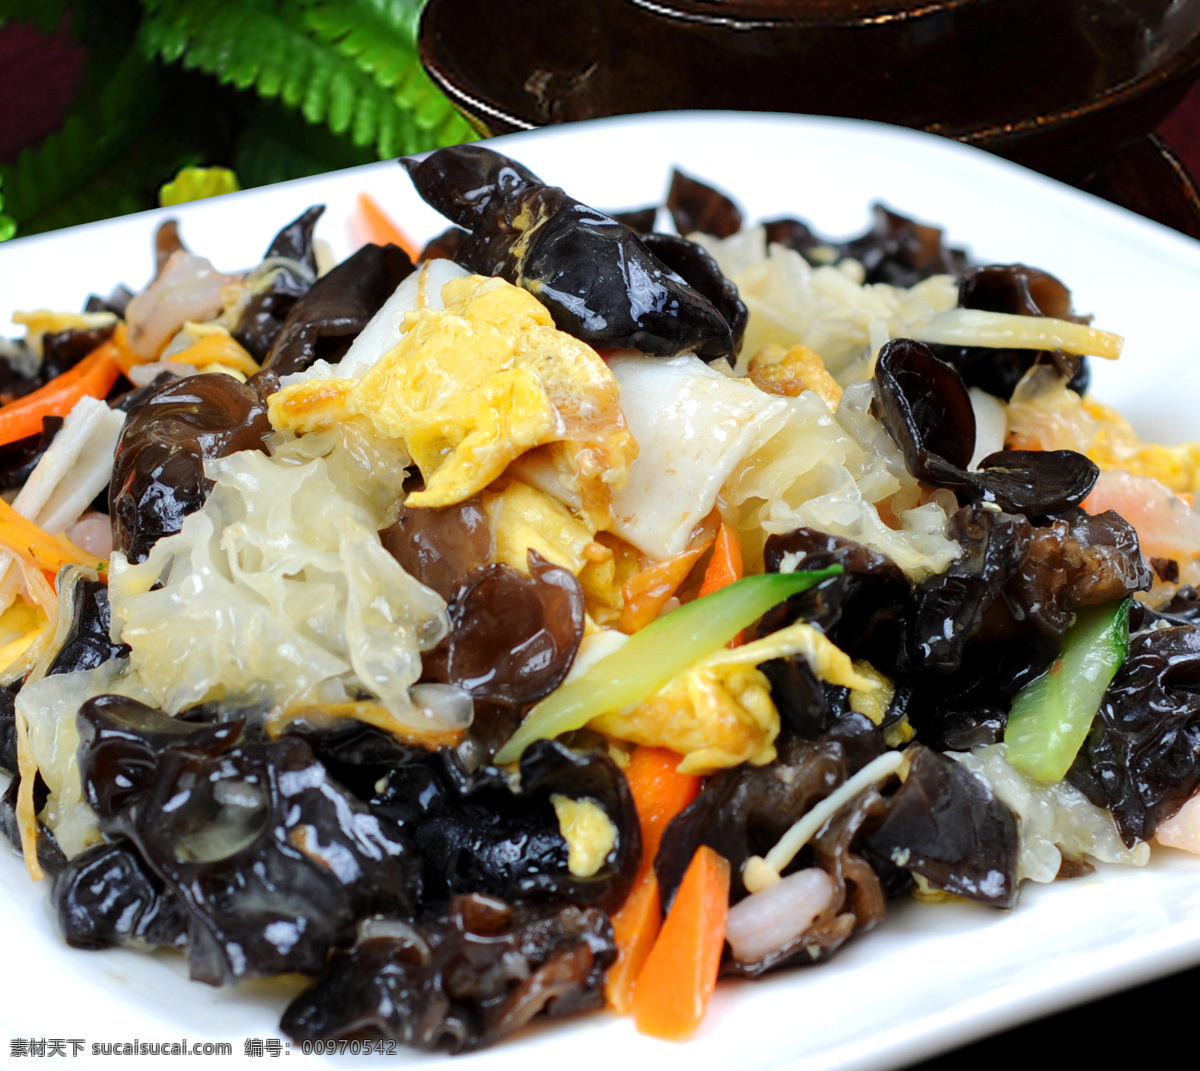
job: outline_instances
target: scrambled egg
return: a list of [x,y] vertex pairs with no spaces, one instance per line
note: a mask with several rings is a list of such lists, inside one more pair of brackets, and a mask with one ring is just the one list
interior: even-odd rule
[[799,654],[804,656],[819,679],[866,693],[878,689],[877,681],[856,671],[848,656],[811,625],[799,623],[744,646],[716,651],[668,683],[654,695],[633,707],[592,718],[589,727],[621,740],[667,748],[685,756],[678,768],[680,773],[705,774],[745,762],[763,766],[776,758],[775,740],[780,730],[779,714],[770,697],[770,682],[756,667],[762,661]]
[[803,344],[797,344],[786,350],[777,343],[768,343],[751,359],[748,370],[748,378],[763,391],[773,394],[794,397],[806,390],[812,390],[825,402],[831,412],[836,411],[843,392],[841,387],[828,372],[820,355]]
[[1192,493],[1200,489],[1200,443],[1190,442],[1173,446],[1141,442],[1130,423],[1114,409],[1086,397],[1081,402],[1083,410],[1100,424],[1087,455],[1103,470],[1120,469],[1139,476],[1150,476],[1177,493]]
[[1007,447],[1022,449],[1071,449],[1085,454],[1104,471],[1122,471],[1156,480],[1178,495],[1200,491],[1200,443],[1191,442],[1172,446],[1141,441],[1131,424],[1114,409],[1069,390],[1050,366],[1035,366],[1018,385],[1007,407]]
[[583,799],[577,800],[555,793],[551,798],[558,820],[561,834],[568,845],[568,871],[576,877],[590,877],[598,872],[616,843],[617,829],[603,809],[591,800]]
[[[855,660],[853,666],[855,671],[876,683],[874,691],[850,690],[848,702],[851,710],[864,715],[877,726],[882,724],[895,697],[895,687],[892,681],[865,660]],[[905,716],[884,730],[885,741],[890,748],[898,748],[914,738],[915,733]]]
[[111,326],[117,323],[117,317],[111,312],[88,313],[58,312],[46,308],[27,312],[14,312],[11,318],[13,323],[22,325],[26,328],[25,343],[40,360],[43,354],[42,345],[45,335],[73,329],[84,330]]
[[578,481],[607,501],[612,489],[623,483],[636,448],[619,409],[619,385],[599,356],[590,346],[555,328],[549,311],[529,293],[501,279],[472,276],[450,280],[442,290],[445,309],[421,308],[405,315],[399,343],[356,380],[324,379],[291,384],[270,398],[269,415],[275,429],[304,433],[355,415],[365,417],[380,435],[402,440],[424,477],[425,488],[408,496],[409,506],[434,507],[456,504],[484,489],[523,453],[544,444],[567,443]]
[[501,488],[494,487],[483,494],[482,503],[493,534],[493,560],[528,574],[527,550],[532,549],[552,564],[570,570],[580,581],[589,614],[607,620],[623,605],[612,548],[596,541],[594,529],[551,496],[518,480],[511,480]]

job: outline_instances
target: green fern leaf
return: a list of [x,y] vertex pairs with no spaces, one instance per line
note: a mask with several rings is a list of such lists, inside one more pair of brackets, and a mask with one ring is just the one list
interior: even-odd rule
[[417,27],[424,0],[289,0],[301,11],[303,26],[317,39],[328,43],[370,75],[379,85],[392,90],[395,99],[403,110],[412,112],[418,129],[428,133],[435,131],[455,142],[473,139],[474,135],[468,123],[459,117],[452,105],[425,73],[419,61],[417,45]]
[[[305,0],[144,0],[147,11],[140,36],[144,52],[203,71],[225,83],[254,90],[264,98],[277,97],[286,107],[298,109],[308,122],[321,125],[336,134],[346,133],[356,146],[372,145],[380,158],[410,153],[438,146],[437,135],[455,136],[455,124],[446,122],[450,104],[443,99],[440,111],[419,93],[403,101],[335,42],[307,31],[294,16],[297,3],[303,8]],[[380,4],[359,2],[350,6],[378,14],[378,28],[395,26],[383,17],[398,5],[406,15],[413,0]],[[408,47],[414,65],[416,52]]]
[[391,5],[391,11],[369,0],[330,3],[325,0],[294,0],[301,10],[304,27],[317,38],[335,44],[340,53],[352,59],[380,85],[390,88],[402,82],[418,60],[414,28],[415,22],[408,9],[418,14],[423,4],[416,0]]

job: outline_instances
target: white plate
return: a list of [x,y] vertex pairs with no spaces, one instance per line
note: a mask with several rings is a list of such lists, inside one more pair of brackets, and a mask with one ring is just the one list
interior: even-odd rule
[[[770,115],[676,113],[599,121],[497,139],[495,145],[582,200],[613,211],[661,200],[673,164],[733,192],[752,218],[796,214],[835,238],[864,229],[874,199],[945,228],[950,241],[991,262],[1025,261],[1059,274],[1073,288],[1076,310],[1095,312],[1097,326],[1124,334],[1129,340],[1121,363],[1093,362],[1096,395],[1121,407],[1145,433],[1168,439],[1196,437],[1193,398],[1200,396],[1200,364],[1193,312],[1200,289],[1200,243],[979,151],[931,136],[875,124]],[[538,1028],[491,1051],[457,1060],[454,1067],[607,1069],[683,1057],[698,1069],[875,1068],[899,1066],[998,1029],[1200,961],[1200,860],[1164,850],[1144,871],[1103,867],[1091,876],[1048,887],[1025,886],[1018,909],[1005,913],[970,905],[899,905],[878,931],[851,942],[830,964],[753,983],[721,985],[698,1037],[685,1050],[636,1035],[629,1021],[604,1015]],[[263,1066],[264,1057],[243,1057],[245,1038],[276,1038],[284,997],[267,984],[222,991],[187,982],[179,956],[72,952],[59,939],[43,889],[31,886],[17,857],[0,856],[5,996],[0,1002],[0,1045],[7,1037],[85,1039],[88,1047],[77,1066],[114,1066],[89,1052],[92,1043],[111,1041],[231,1041],[235,1056],[211,1059],[211,1066]],[[0,245],[0,324],[16,309],[78,307],[88,292],[105,294],[120,281],[139,288],[150,275],[152,235],[160,218],[177,216],[188,245],[228,270],[255,264],[278,227],[316,200],[330,207],[318,231],[343,256],[351,250],[348,225],[357,193],[367,189],[419,241],[441,230],[446,222],[418,200],[401,168],[388,162]],[[293,1050],[291,1062],[392,1066],[395,1057],[305,1057]],[[444,1065],[443,1058],[404,1052],[405,1066]]]

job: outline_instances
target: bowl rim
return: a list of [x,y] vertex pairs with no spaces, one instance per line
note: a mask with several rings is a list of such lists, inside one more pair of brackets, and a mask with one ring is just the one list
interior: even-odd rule
[[[1098,93],[1079,102],[1021,118],[975,127],[963,127],[937,123],[911,127],[980,147],[1024,139],[1086,121],[1113,107],[1132,104],[1138,99],[1178,81],[1185,87],[1200,73],[1200,21],[1195,31],[1185,44],[1149,70],[1109,85]],[[556,124],[539,123],[517,113],[511,106],[482,95],[479,89],[467,86],[447,70],[432,29],[436,8],[457,0],[428,0],[420,18],[418,37],[418,55],[427,74],[476,127],[491,120],[504,125],[497,133],[532,130]],[[949,10],[978,2],[974,0],[929,0],[905,18],[936,10]],[[619,0],[644,11],[661,8],[664,0]],[[695,5],[713,0],[672,0],[676,3]],[[851,116],[830,116],[834,118],[864,118]],[[1200,0],[1189,0],[1195,6],[1200,6]],[[881,18],[872,22],[897,21]],[[779,114],[824,114],[812,112]],[[894,0],[878,0],[888,4]]]
[[771,0],[739,0],[738,7],[744,14],[718,13],[715,9],[723,0],[619,0],[648,12],[673,20],[727,28],[739,32],[786,27],[805,27],[822,28],[879,25],[913,20],[979,4],[982,0],[841,0],[841,8],[854,7],[861,10],[844,12],[831,10],[827,0],[791,0],[792,6],[801,10],[790,12],[779,10],[780,4]]

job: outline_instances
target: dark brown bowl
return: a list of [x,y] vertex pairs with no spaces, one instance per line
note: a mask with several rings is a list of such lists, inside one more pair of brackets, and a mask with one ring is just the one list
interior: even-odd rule
[[1094,160],[1119,144],[1146,133],[1172,109],[1200,70],[1200,0],[825,0],[457,0],[430,0],[422,20],[421,49],[426,69],[485,132],[496,133],[600,116],[686,108],[783,111],[873,119],[947,134],[1066,178],[1079,159]]

